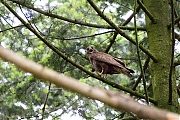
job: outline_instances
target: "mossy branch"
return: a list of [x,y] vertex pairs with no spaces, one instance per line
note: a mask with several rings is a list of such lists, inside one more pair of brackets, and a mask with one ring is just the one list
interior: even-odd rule
[[[138,97],[145,98],[144,95],[141,94],[132,90],[127,88],[115,83],[105,79],[106,78],[101,78],[101,77],[89,71],[82,66],[78,64],[73,61],[67,56],[62,52],[57,49],[56,47],[51,44],[40,35],[31,25],[31,24],[26,23],[11,7],[5,2],[2,2],[12,14],[14,14],[26,27],[32,32],[42,41],[51,49],[56,53],[62,57],[64,59],[73,65],[89,75],[97,79],[98,79],[103,82],[111,86],[120,90],[122,90]],[[155,99],[149,98],[151,102],[156,104],[156,101],[154,100]]]
[[142,0],[137,0],[137,2],[140,6],[143,11],[144,11],[151,21],[151,22],[155,24],[156,22],[156,21],[153,16],[150,12],[149,10],[148,12],[148,10],[141,1]]

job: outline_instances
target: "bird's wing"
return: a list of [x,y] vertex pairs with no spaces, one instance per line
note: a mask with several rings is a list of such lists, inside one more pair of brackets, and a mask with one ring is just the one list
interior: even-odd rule
[[98,52],[94,53],[89,56],[91,60],[92,59],[97,60],[98,61],[107,63],[111,65],[118,66],[116,67],[124,68],[125,67],[124,64],[122,64],[116,61],[113,56],[110,55],[106,53],[101,52]]
[[126,67],[125,63],[120,60],[116,58],[113,59],[115,60],[119,63],[125,67]]

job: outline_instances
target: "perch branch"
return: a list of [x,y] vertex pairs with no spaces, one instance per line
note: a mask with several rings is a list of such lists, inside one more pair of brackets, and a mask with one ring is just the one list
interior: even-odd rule
[[122,110],[130,113],[131,112],[135,114],[140,118],[146,119],[163,120],[178,120],[180,119],[180,115],[153,107],[148,106],[140,104],[129,96],[122,93],[108,90],[98,87],[92,87],[85,84],[80,83],[78,80],[68,77],[45,67],[34,62],[26,59],[26,58],[21,57],[15,53],[11,51],[7,50],[0,46],[0,57],[5,61],[6,61],[10,62],[14,64],[18,67],[27,72],[30,73],[35,76],[41,80],[48,81],[51,83],[53,83],[58,86],[71,91],[74,92],[78,93],[88,98],[98,100],[106,104],[119,110]]

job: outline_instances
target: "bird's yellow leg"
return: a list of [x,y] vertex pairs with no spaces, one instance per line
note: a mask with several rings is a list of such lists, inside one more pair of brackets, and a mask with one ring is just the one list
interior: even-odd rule
[[102,73],[97,74],[101,77],[104,71],[103,68],[101,72]]

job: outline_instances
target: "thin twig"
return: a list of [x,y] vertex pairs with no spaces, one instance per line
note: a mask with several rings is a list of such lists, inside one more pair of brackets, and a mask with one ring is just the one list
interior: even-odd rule
[[[136,44],[138,59],[139,63],[142,76],[144,89],[145,94],[146,98],[145,100],[146,100],[147,105],[149,105],[148,93],[147,92],[146,83],[144,71],[143,69],[141,60],[140,55],[139,44],[138,39],[138,35],[136,27],[137,26],[136,23],[136,15],[134,15],[134,22],[135,32]],[[134,3],[134,13],[136,13],[137,0],[135,0]]]
[[[108,32],[104,32],[91,35],[83,36],[79,37],[67,38],[61,38],[61,40],[71,40],[80,39],[84,38],[93,37],[104,34],[115,32],[116,31],[106,31]],[[57,37],[56,39],[58,39]]]
[[111,40],[110,39],[110,44],[108,46],[105,51],[105,53],[108,53],[112,45],[113,45],[118,34],[119,33],[115,31],[113,36]]
[[175,61],[174,63],[174,67],[179,66],[180,64],[180,59],[179,61]]
[[174,32],[176,40],[177,39],[180,43],[180,35],[178,33]]
[[172,34],[171,32],[172,38],[171,36],[172,42],[172,44],[171,49],[172,47],[171,52],[171,56],[172,54],[171,59],[170,67],[169,76],[169,98],[168,102],[171,106],[172,102],[172,85],[173,77],[172,76],[173,72],[172,74],[174,67],[174,51],[175,41],[174,26],[174,5],[173,0],[170,0],[171,10],[171,23],[172,21],[171,26],[171,30]]
[[44,105],[42,109],[42,120],[43,120],[45,111],[45,109],[47,102],[50,91],[51,87],[51,83],[49,83],[48,92],[46,95],[45,102],[44,100]]
[[[133,88],[131,89],[135,91],[136,89],[136,88],[140,82],[142,77],[143,77],[142,72],[141,73],[136,81],[136,82],[133,87]],[[150,59],[149,57],[148,57],[145,62],[143,68],[144,73],[148,67],[148,66]]]

